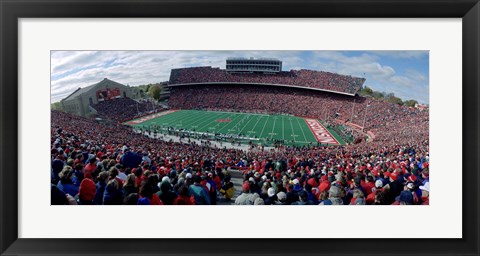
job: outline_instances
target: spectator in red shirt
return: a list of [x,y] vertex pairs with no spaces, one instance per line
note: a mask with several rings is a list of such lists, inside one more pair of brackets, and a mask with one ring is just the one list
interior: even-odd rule
[[92,173],[96,170],[97,166],[97,159],[94,157],[93,157],[89,159],[88,163],[84,168],[84,177],[87,178],[91,179],[92,177]]

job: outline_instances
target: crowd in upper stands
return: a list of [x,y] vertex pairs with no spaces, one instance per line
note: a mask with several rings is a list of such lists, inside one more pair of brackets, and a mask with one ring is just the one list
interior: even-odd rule
[[293,86],[309,87],[311,88],[327,90],[351,94],[355,94],[361,87],[366,79],[361,78],[320,71],[306,70],[305,69],[299,70],[283,71],[275,74],[253,73],[230,73],[223,69],[208,67],[193,67],[191,68],[172,69],[169,84],[176,84],[213,83],[242,83],[265,84],[275,84]]
[[99,115],[118,122],[122,122],[127,121],[146,114],[158,111],[163,109],[152,102],[144,101],[136,101],[127,97],[115,99],[110,100],[102,101],[97,104],[92,106],[98,113]]

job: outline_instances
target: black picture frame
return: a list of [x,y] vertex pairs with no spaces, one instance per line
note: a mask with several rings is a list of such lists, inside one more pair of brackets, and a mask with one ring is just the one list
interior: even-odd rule
[[[127,0],[111,1],[73,0],[69,1],[47,0],[0,0],[1,27],[0,32],[1,79],[0,94],[0,180],[1,187],[0,210],[0,251],[2,255],[208,255],[216,254],[227,255],[249,254],[254,255],[403,255],[479,255],[479,174],[478,126],[479,102],[479,26],[480,8],[477,0],[368,0],[364,1],[344,0],[201,0]],[[18,153],[18,18],[55,18],[59,17],[106,17],[110,18],[151,17],[232,17],[245,18],[340,17],[355,18],[359,17],[382,18],[462,18],[463,70],[462,77],[463,139],[462,143],[463,179],[462,239],[267,239],[44,239],[18,239],[18,232],[17,168]],[[384,232],[390,232],[386,224]],[[392,226],[390,230],[401,227]]]

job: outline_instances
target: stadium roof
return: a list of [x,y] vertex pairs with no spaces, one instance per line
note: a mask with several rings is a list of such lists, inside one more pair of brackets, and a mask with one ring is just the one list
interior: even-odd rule
[[126,86],[124,85],[119,83],[108,79],[106,78],[103,79],[103,80],[97,83],[81,88],[79,88],[76,90],[71,94],[62,100],[63,101],[69,99],[74,98],[80,95],[89,91],[95,87],[100,86]]

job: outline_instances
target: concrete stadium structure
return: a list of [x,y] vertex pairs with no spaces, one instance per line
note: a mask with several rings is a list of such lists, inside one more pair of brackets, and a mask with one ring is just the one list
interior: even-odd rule
[[79,88],[71,94],[65,98],[61,100],[61,104],[62,108],[65,112],[71,113],[82,116],[86,116],[90,114],[95,114],[96,110],[92,106],[97,104],[102,101],[108,100],[112,100],[116,98],[123,98],[127,97],[131,98],[134,90],[130,87],[108,79],[104,78],[103,80],[97,83],[83,88]]

